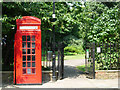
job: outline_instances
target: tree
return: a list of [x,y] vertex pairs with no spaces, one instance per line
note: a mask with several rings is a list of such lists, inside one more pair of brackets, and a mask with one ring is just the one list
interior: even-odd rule
[[[81,41],[90,42],[94,42],[92,41],[99,42],[117,42],[119,39],[120,32],[119,31],[120,27],[119,18],[119,3],[111,3],[91,2],[87,2],[83,3],[79,2],[56,2],[55,5],[56,20],[53,24],[52,20],[53,8],[53,3],[51,2],[13,2],[11,3],[7,2],[3,2],[2,5],[3,12],[2,21],[2,30],[3,36],[5,35],[9,36],[7,38],[7,45],[3,47],[3,63],[9,65],[13,63],[13,52],[14,37],[13,37],[16,31],[16,19],[20,18],[23,16],[34,16],[41,19],[42,39],[42,43],[44,47],[46,41],[47,42],[51,42],[52,40],[52,26],[55,25],[55,28],[56,42],[60,42],[62,41],[64,42],[66,46],[75,47],[79,47],[80,45],[80,49],[82,45]],[[8,53],[8,52],[12,52],[12,53]]]

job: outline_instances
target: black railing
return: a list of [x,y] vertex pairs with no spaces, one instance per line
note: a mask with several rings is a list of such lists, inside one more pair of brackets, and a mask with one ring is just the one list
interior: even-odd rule
[[[57,75],[58,79],[62,79],[63,78],[64,68],[64,45],[62,43],[58,43],[54,46],[57,46],[55,48],[55,72],[59,73]],[[53,69],[53,65],[54,66],[52,62],[53,60],[53,53],[52,46],[50,44],[46,43],[46,45],[42,47],[44,47],[42,50],[42,70],[49,71],[54,71]]]
[[87,43],[85,50],[86,50],[85,59],[85,65],[86,71],[90,77],[91,78],[95,78],[95,70],[119,70],[120,68],[120,46],[119,42],[115,42],[117,43]]
[[[97,70],[116,70],[120,69],[120,55],[119,57],[120,53],[120,45],[117,41],[116,43],[96,43],[95,47],[96,47],[95,57],[96,67]],[[100,49],[100,52],[96,52],[99,51],[96,49]]]

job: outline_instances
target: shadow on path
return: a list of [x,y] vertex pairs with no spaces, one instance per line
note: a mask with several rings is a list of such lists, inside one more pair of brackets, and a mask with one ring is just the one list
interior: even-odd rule
[[2,88],[3,88],[9,85],[14,85],[13,82],[13,72],[5,72],[7,73],[2,73]]
[[84,73],[76,68],[77,67],[65,65],[64,68],[64,78],[77,78],[78,77],[83,78],[80,76],[84,75]]

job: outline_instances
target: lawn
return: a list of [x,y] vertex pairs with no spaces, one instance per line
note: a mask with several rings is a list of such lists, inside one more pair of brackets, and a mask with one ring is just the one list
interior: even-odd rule
[[85,65],[80,65],[82,66],[77,66],[76,68],[83,72],[85,72]]
[[77,55],[65,55],[64,60],[72,60],[81,59],[85,59],[85,54],[79,54]]
[[[85,65],[79,65],[81,66],[77,66],[76,68],[83,72],[85,72]],[[87,66],[88,70],[89,69],[93,67]],[[97,66],[96,68],[95,66],[95,70],[98,70]],[[97,63],[96,62],[96,64],[97,64]]]
[[[77,66],[76,68],[83,72],[87,71],[85,69],[85,65],[80,65],[82,66]],[[91,70],[90,69],[92,68],[88,66],[87,69]]]

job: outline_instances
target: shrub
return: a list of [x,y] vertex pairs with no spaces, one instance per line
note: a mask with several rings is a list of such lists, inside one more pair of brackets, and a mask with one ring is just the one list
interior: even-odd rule
[[84,53],[83,47],[80,45],[71,45],[64,48],[64,50],[65,54],[64,52],[65,55],[69,55],[82,54]]
[[67,52],[77,53],[78,55],[79,51],[77,50],[78,49],[72,46],[68,46],[66,47],[65,47],[64,51]]

